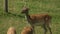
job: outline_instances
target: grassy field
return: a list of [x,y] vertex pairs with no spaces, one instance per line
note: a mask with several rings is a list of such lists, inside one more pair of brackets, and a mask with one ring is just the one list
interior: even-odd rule
[[[9,6],[9,12],[11,13],[13,13],[8,15],[3,11],[5,11],[4,6],[4,0],[0,0],[0,34],[6,34],[7,30],[10,26],[14,26],[16,28],[17,34],[20,34],[22,29],[23,29],[24,26],[29,26],[29,24],[27,22],[26,18],[24,18],[24,15],[23,15],[19,12],[21,12],[21,8],[25,5],[26,2],[26,7],[27,5],[30,9],[30,12],[28,13],[33,14],[38,14],[47,13],[52,16],[52,24],[51,22],[52,26],[51,24],[52,32],[54,34],[60,34],[60,0],[24,0],[26,1],[20,0],[10,0],[8,1],[9,3],[8,2]],[[43,34],[43,30],[44,31],[40,26],[38,26],[34,29],[36,30],[36,34]],[[18,15],[22,15],[23,16],[23,18],[19,16],[16,16]],[[15,16],[11,14],[16,14]],[[46,33],[49,34],[49,33],[50,32]]]

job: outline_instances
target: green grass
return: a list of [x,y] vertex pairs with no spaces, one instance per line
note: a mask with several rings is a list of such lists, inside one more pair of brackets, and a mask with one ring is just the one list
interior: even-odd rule
[[[16,16],[17,15],[21,15],[24,16],[20,13],[22,8],[24,6],[25,2],[22,1],[24,0],[10,0],[8,1],[9,3],[8,2],[9,6],[9,12],[13,13],[8,15],[3,11],[5,11],[4,6],[4,0],[0,0],[0,34],[6,34],[7,30],[10,26],[14,26],[16,28],[17,34],[20,34],[22,29],[24,28],[22,27],[29,26],[29,24],[28,24],[26,19],[23,17],[24,18]],[[54,34],[60,34],[60,0],[25,0],[26,2],[26,7],[27,5],[30,9],[30,12],[28,13],[32,14],[36,14],[47,13],[52,16],[52,26],[51,24],[52,32]],[[37,27],[36,27],[35,31],[36,29],[36,34],[43,34],[43,29],[39,26]],[[11,14],[17,14],[15,16]],[[49,32],[47,33],[49,34]]]

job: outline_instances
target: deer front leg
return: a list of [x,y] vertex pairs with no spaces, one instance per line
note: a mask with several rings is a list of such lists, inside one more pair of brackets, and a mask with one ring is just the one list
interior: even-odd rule
[[35,32],[35,28],[36,27],[32,26],[33,30],[33,34],[37,34]]

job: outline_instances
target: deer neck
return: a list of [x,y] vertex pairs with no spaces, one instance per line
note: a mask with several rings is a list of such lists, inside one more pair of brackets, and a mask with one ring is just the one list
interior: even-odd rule
[[26,16],[28,23],[32,24],[31,23],[31,18],[29,14],[26,14]]
[[32,20],[29,14],[26,14],[26,16],[27,20],[30,25],[32,24],[31,20]]
[[30,19],[30,16],[27,12],[26,15],[27,19]]

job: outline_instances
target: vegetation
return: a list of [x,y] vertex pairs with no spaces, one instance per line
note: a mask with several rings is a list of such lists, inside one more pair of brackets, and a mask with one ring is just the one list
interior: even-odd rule
[[[27,22],[27,21],[23,14],[20,13],[22,8],[25,4],[26,2],[26,7],[27,5],[30,9],[30,12],[28,13],[33,14],[38,14],[47,13],[52,16],[52,21],[51,25],[52,31],[53,34],[60,34],[60,0],[23,0],[25,1],[21,0],[11,0],[7,1],[10,2],[8,4],[9,8],[9,12],[13,14],[7,14],[5,13],[4,4],[4,0],[0,0],[0,34],[6,34],[7,30],[10,26],[14,26],[16,28],[17,32],[17,34],[20,34],[24,26],[30,26]],[[43,34],[43,29],[39,26],[37,26],[36,29],[35,29],[37,34]],[[47,33],[49,34],[49,32]]]

